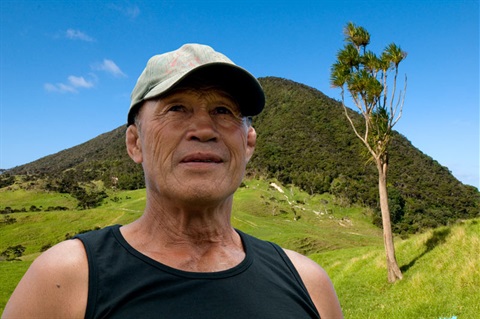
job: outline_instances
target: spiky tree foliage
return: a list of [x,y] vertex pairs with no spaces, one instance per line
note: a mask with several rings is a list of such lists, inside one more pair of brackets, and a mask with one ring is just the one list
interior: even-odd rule
[[[370,43],[370,35],[367,30],[350,22],[344,29],[345,40],[346,44],[337,54],[337,61],[331,66],[331,85],[341,89],[342,104],[345,110],[345,114],[354,132],[366,147],[371,160],[375,163],[378,170],[379,178],[378,184],[387,263],[388,281],[393,282],[403,277],[396,261],[387,191],[387,176],[389,156],[388,149],[392,136],[392,129],[401,117],[404,102],[406,86],[406,76],[404,83],[404,89],[396,97],[397,87],[397,81],[399,64],[406,58],[406,54],[400,47],[393,43],[388,45],[379,57],[371,51],[367,51],[367,47]],[[364,123],[357,125],[349,114],[345,101],[345,89],[349,92],[354,104],[364,119]],[[393,72],[393,79],[388,78]]]

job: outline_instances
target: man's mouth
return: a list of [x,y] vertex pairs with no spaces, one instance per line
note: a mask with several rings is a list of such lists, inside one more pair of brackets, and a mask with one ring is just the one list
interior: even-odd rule
[[220,157],[212,154],[206,154],[199,153],[195,154],[189,155],[182,159],[181,163],[222,163],[223,161]]

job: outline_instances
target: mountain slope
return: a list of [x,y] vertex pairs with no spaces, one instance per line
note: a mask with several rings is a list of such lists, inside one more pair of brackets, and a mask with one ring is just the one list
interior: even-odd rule
[[[258,136],[257,148],[247,170],[250,176],[274,177],[284,184],[292,183],[311,193],[332,193],[346,204],[359,203],[377,208],[377,169],[367,162],[363,148],[351,129],[346,119],[341,104],[310,87],[288,80],[272,77],[260,79],[267,98],[267,103],[263,113],[253,119]],[[443,166],[414,147],[405,137],[396,132],[390,150],[389,193],[393,223],[396,231],[409,233],[447,223],[454,220],[479,216],[480,206],[480,194],[476,188],[462,184]],[[71,180],[86,182],[95,179],[104,181],[107,186],[111,185],[113,176],[118,178],[118,188],[131,189],[143,187],[143,176],[139,165],[135,165],[126,154],[124,143],[125,125],[75,147],[10,170],[11,174],[41,173],[65,179],[65,170]],[[361,121],[360,115],[352,112],[356,120]]]
[[[354,202],[359,202],[375,207],[377,202],[377,172],[373,164],[368,164],[361,144],[354,134],[345,116],[341,104],[310,87],[286,80],[275,78],[266,78],[261,81],[266,93],[268,104],[264,112],[253,121],[258,133],[257,149],[251,164],[252,170],[277,178],[284,184],[292,183],[312,192],[329,192]],[[396,132],[390,148],[390,156],[389,187],[392,216],[397,231],[413,232],[426,227],[432,227],[460,218],[471,218],[479,215],[479,192],[473,187],[464,185],[454,178],[448,170],[413,146],[406,138]],[[358,113],[355,118],[361,120]]]

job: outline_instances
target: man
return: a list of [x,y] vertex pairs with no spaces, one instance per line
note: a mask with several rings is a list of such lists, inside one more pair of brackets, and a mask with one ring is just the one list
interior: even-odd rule
[[188,44],[175,51],[151,58],[133,90],[126,135],[127,152],[132,159],[144,167],[147,199],[145,211],[139,219],[125,226],[115,226],[81,235],[75,239],[58,244],[37,258],[17,287],[5,309],[4,317],[92,318],[342,318],[340,306],[330,280],[320,266],[304,256],[257,239],[232,228],[230,223],[233,195],[240,184],[256,143],[256,133],[248,118],[262,112],[265,100],[261,86],[252,75],[209,47],[196,44]]

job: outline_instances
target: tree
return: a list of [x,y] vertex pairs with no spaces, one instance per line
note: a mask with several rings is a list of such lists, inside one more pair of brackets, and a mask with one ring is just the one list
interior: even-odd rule
[[[404,89],[396,97],[398,71],[399,65],[406,57],[406,52],[402,51],[400,47],[393,43],[388,45],[379,57],[371,51],[367,51],[367,47],[370,43],[370,35],[367,30],[350,22],[344,27],[345,47],[337,52],[337,61],[332,65],[330,81],[332,86],[341,89],[342,104],[347,118],[355,134],[365,146],[370,159],[376,165],[378,172],[378,183],[384,242],[387,262],[388,282],[394,282],[403,277],[396,261],[387,191],[387,176],[389,160],[388,148],[392,137],[392,129],[401,117],[405,96],[407,77],[404,81]],[[348,91],[354,103],[364,120],[360,123],[354,120],[345,103],[345,87]],[[388,77],[393,73],[393,78]]]

